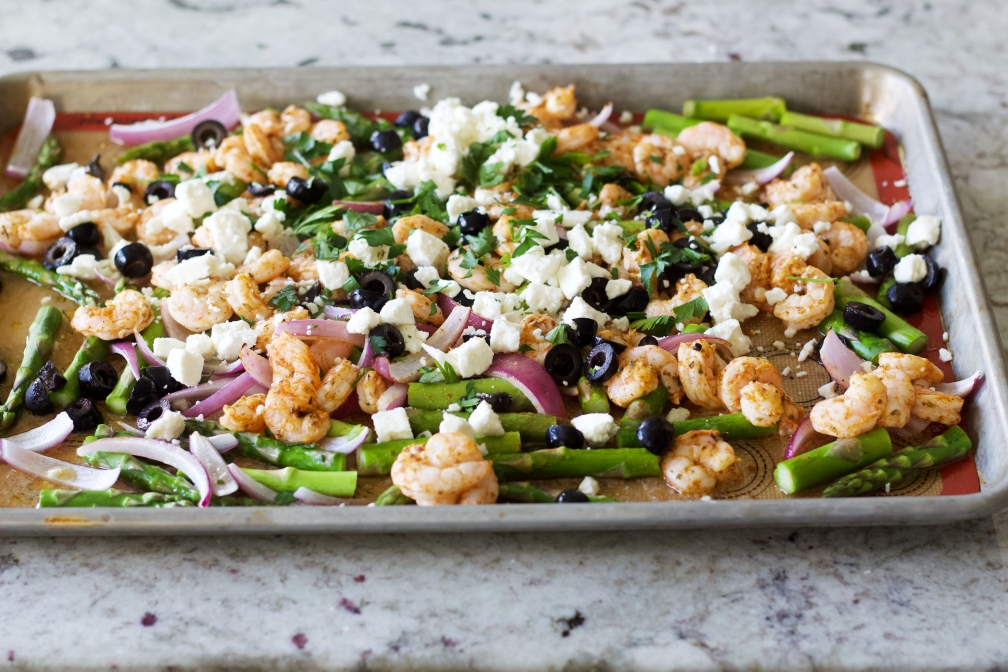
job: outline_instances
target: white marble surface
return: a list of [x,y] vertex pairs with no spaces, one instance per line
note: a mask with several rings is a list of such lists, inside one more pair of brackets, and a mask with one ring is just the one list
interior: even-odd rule
[[[209,539],[0,539],[0,669],[245,669],[544,669],[568,670],[785,668],[792,669],[1005,669],[1008,657],[1008,513],[946,527],[908,529],[768,530],[662,533]],[[337,64],[602,62],[727,60],[870,59],[901,67],[919,78],[931,95],[962,201],[1005,338],[1008,333],[1008,246],[1002,233],[1008,202],[1008,57],[1004,45],[1008,19],[1003,2],[752,2],[469,2],[432,3],[202,0],[121,3],[110,1],[1,2],[0,7],[0,74],[33,69]]]

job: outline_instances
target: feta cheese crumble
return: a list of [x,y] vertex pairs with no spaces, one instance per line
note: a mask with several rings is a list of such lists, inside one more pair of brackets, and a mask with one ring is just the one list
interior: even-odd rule
[[583,434],[587,442],[594,448],[599,448],[604,446],[616,435],[618,428],[611,415],[604,413],[592,413],[581,415],[571,420],[571,424]]
[[471,414],[469,418],[469,423],[475,431],[477,436],[503,436],[505,432],[499,417],[488,402],[483,400]]
[[893,270],[893,276],[896,281],[900,283],[912,283],[919,282],[925,278],[927,274],[927,265],[922,255],[914,254],[909,254],[902,258],[896,265]]
[[148,438],[166,441],[171,441],[181,436],[185,428],[185,418],[181,413],[174,411],[168,411],[163,413],[149,425],[144,435]]
[[397,408],[392,410],[375,412],[371,417],[375,429],[377,442],[381,443],[394,440],[406,440],[414,438],[407,413],[405,408]]

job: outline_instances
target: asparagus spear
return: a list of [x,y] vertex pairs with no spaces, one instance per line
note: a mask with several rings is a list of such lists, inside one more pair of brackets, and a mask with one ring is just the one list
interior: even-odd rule
[[912,326],[880,304],[854,285],[849,278],[842,278],[834,285],[834,296],[836,309],[842,311],[850,301],[862,302],[875,307],[883,312],[885,319],[878,330],[879,335],[889,339],[902,353],[916,354],[926,347],[928,339],[924,333]]
[[408,387],[408,406],[415,408],[430,410],[445,409],[450,405],[458,402],[466,396],[469,383],[473,383],[475,393],[480,394],[508,393],[512,398],[512,412],[535,412],[531,402],[516,388],[504,380],[492,378],[484,378],[456,383],[410,383]]
[[96,337],[89,337],[83,342],[74,359],[64,373],[67,382],[62,388],[50,393],[50,399],[59,409],[79,399],[80,394],[80,385],[78,376],[81,369],[87,364],[91,362],[104,360],[108,354],[109,350],[108,343]]
[[[904,241],[910,225],[916,218],[915,214],[910,213],[906,215],[897,223],[896,234],[904,236]],[[904,242],[898,244],[894,251],[898,258],[902,258],[914,252],[912,248]]]
[[526,503],[555,503],[555,498],[539,488],[527,482],[519,482],[515,483],[505,483],[499,485],[498,503],[503,502]]
[[874,149],[881,147],[885,139],[885,129],[879,126],[840,119],[827,119],[822,117],[785,111],[779,119],[780,125],[787,126],[817,134],[853,140]]
[[128,493],[113,489],[102,491],[81,492],[72,490],[44,489],[40,490],[38,508],[63,507],[80,507],[89,508],[100,507],[123,508],[145,507],[164,508],[194,506],[191,501],[172,495],[154,492],[138,493]]
[[777,125],[770,121],[759,121],[746,117],[734,115],[727,120],[728,127],[738,135],[744,137],[755,137],[793,150],[800,151],[815,157],[826,157],[846,161],[856,161],[861,155],[861,145],[855,141],[818,135]]
[[584,376],[578,382],[578,395],[581,406],[582,412],[586,414],[591,413],[610,413],[610,402],[602,385],[588,381]]
[[622,228],[624,237],[626,238],[642,232],[647,228],[645,222],[636,220],[619,220],[612,223],[614,223]]
[[890,276],[880,284],[875,297],[876,301],[887,309],[892,311],[892,305],[887,296],[887,293],[890,287],[897,283],[895,279]]
[[198,432],[205,436],[229,434],[237,438],[238,444],[235,450],[243,456],[263,461],[277,466],[290,467],[306,471],[344,471],[346,467],[346,456],[340,453],[318,449],[312,444],[298,444],[288,443],[254,433],[232,432],[214,422],[207,420],[187,419],[186,424],[188,432]]
[[659,384],[657,388],[651,392],[632,402],[628,405],[624,418],[643,421],[641,420],[661,414],[668,399],[668,394],[664,385]]
[[[548,428],[558,422],[555,416],[529,413],[500,413],[499,417],[505,432],[516,432],[520,434],[522,444],[529,443],[544,443]],[[444,416],[444,411],[434,410],[408,409],[410,423],[414,436],[427,431],[437,434],[441,422]],[[458,411],[451,414],[467,419],[472,413],[464,411]]]
[[764,97],[762,98],[734,99],[688,100],[683,104],[683,114],[687,117],[717,121],[724,123],[735,115],[757,119],[778,121],[786,111],[786,103],[782,98],[774,97]]
[[357,473],[352,471],[305,471],[291,467],[286,467],[278,470],[265,470],[242,468],[245,473],[261,484],[277,492],[295,492],[299,487],[304,487],[317,493],[337,497],[352,497],[356,489]]
[[198,504],[201,497],[197,490],[188,479],[181,475],[174,475],[160,467],[143,463],[134,457],[125,454],[96,451],[83,456],[91,467],[110,469],[120,467],[120,479],[131,486],[141,490],[175,496]]
[[844,341],[846,345],[863,359],[877,364],[879,355],[883,352],[898,352],[896,346],[886,338],[873,333],[856,330],[844,321],[842,308],[837,307],[825,320],[818,325],[818,329],[825,335],[831,328]]
[[54,306],[43,305],[39,310],[28,331],[22,363],[16,373],[13,386],[5,403],[0,408],[0,432],[9,429],[16,420],[23,404],[26,391],[33,379],[47,359],[64,315]]
[[864,232],[867,233],[871,226],[871,222],[865,215],[851,215],[842,218],[838,221],[841,221],[855,225]]
[[824,490],[822,497],[841,497],[858,495],[885,488],[888,484],[899,481],[915,471],[941,466],[962,458],[967,454],[972,446],[970,439],[960,427],[954,425],[940,435],[935,437],[918,447],[906,447],[869,465],[858,472],[842,477]]
[[[356,456],[358,473],[362,476],[379,476],[388,475],[396,458],[403,449],[410,445],[426,443],[427,438],[391,441],[377,444],[365,444],[357,449]],[[476,437],[475,442],[486,446],[488,454],[510,454],[519,453],[521,449],[521,438],[517,432],[507,432],[504,436],[494,437]]]
[[398,486],[393,485],[379,495],[374,502],[375,506],[410,505],[415,501],[402,494]]
[[[729,441],[743,439],[759,438],[774,435],[777,430],[776,425],[768,427],[758,427],[749,422],[741,412],[701,418],[694,418],[672,423],[675,437],[690,431],[713,429],[718,431],[722,439]],[[618,447],[640,447],[636,434],[640,422],[624,419],[616,437]]]
[[492,454],[488,457],[494,464],[494,469],[499,480],[504,481],[592,476],[598,478],[631,478],[661,475],[658,457],[643,448],[626,448],[591,450],[562,447],[517,454]]
[[652,128],[655,132],[674,137],[685,128],[699,124],[702,120],[679,115],[674,113],[656,109],[649,109],[646,113],[643,122],[643,126],[647,128]]
[[122,164],[130,160],[143,159],[151,161],[160,165],[177,155],[187,151],[195,151],[190,135],[180,137],[166,141],[155,141],[131,148],[117,158],[117,163]]
[[787,494],[791,494],[862,469],[866,466],[892,454],[892,445],[888,432],[883,428],[879,427],[856,438],[840,439],[785,461],[780,462],[774,470],[774,478],[779,488]]
[[0,269],[23,277],[42,286],[48,287],[54,290],[62,296],[75,302],[79,305],[95,306],[101,304],[101,299],[93,290],[74,278],[62,275],[47,269],[40,263],[34,260],[22,258],[0,250]]
[[129,397],[136,382],[136,378],[132,375],[132,369],[127,365],[121,373],[116,385],[113,390],[106,398],[105,402],[108,409],[112,412],[118,415],[127,415],[126,405]]
[[[745,169],[756,169],[768,167],[779,161],[782,157],[747,148],[745,158],[740,168]],[[793,171],[793,164],[789,164],[782,173],[783,176],[789,176]]]
[[42,182],[42,174],[49,168],[58,163],[62,156],[62,148],[56,138],[50,136],[42,145],[33,165],[23,182],[17,187],[0,197],[0,212],[21,209],[26,207],[27,203],[39,193]]

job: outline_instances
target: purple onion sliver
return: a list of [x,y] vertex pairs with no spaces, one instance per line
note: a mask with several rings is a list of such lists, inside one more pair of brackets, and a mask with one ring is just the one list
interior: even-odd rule
[[0,439],[0,454],[5,462],[16,469],[47,480],[81,490],[90,491],[102,491],[111,488],[119,477],[120,467],[112,469],[98,469],[62,461],[25,449],[9,439]]
[[199,123],[209,120],[218,121],[230,130],[240,122],[240,107],[235,90],[230,90],[214,102],[196,112],[171,120],[160,122],[152,120],[143,121],[128,125],[113,124],[109,129],[109,137],[112,142],[125,145],[138,145],[156,141],[166,141],[190,134]]
[[139,379],[140,374],[136,347],[133,342],[125,341],[118,341],[111,344],[110,349],[113,352],[122,356],[126,361],[135,379]]
[[204,417],[212,415],[222,409],[225,405],[233,403],[239,399],[255,385],[256,381],[247,372],[241,374],[225,386],[210,396],[184,411],[183,415],[188,418],[193,418],[203,415]]
[[228,464],[228,469],[240,489],[249,496],[260,501],[275,502],[277,496],[276,492],[256,481],[235,464]]
[[347,500],[318,493],[302,486],[295,490],[293,494],[294,498],[305,504],[320,506],[338,506],[346,503]]
[[61,412],[48,422],[41,426],[23,433],[8,437],[8,439],[24,449],[35,452],[41,452],[58,445],[69,436],[73,429],[73,422],[66,412]]

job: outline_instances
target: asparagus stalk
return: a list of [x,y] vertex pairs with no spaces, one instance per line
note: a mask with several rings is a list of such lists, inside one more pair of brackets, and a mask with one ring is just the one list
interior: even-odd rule
[[794,150],[803,152],[814,157],[826,157],[844,161],[856,161],[861,155],[861,145],[855,141],[818,135],[777,125],[770,121],[759,121],[746,117],[734,115],[727,120],[728,127],[737,134],[745,138],[754,137]]
[[50,136],[43,144],[29,173],[21,184],[0,197],[0,212],[21,209],[26,207],[27,203],[39,193],[42,183],[42,174],[49,168],[58,163],[62,156],[62,148],[56,138]]
[[[403,449],[410,445],[426,443],[427,438],[391,441],[375,444],[366,444],[358,448],[356,452],[357,467],[358,473],[362,476],[381,476],[388,475],[396,458]],[[521,448],[521,438],[517,432],[507,432],[504,436],[494,437],[476,437],[475,442],[486,446],[488,455],[520,453]]]
[[117,163],[122,164],[128,161],[139,159],[149,160],[160,165],[177,155],[187,151],[194,151],[194,147],[190,136],[188,135],[166,141],[155,141],[131,148],[117,158]]
[[578,382],[578,396],[583,413],[610,413],[610,402],[602,385],[588,381],[584,376]]
[[655,390],[632,402],[628,406],[624,418],[643,421],[641,420],[661,414],[668,399],[668,394],[664,385],[660,384]]
[[5,403],[0,408],[0,432],[7,430],[14,424],[20,412],[26,391],[32,380],[46,361],[52,349],[55,338],[64,316],[56,307],[45,305],[39,309],[29,329],[22,362],[16,373],[13,386]]
[[[747,148],[745,158],[740,168],[745,169],[756,169],[768,167],[779,161],[782,157]],[[793,163],[790,163],[781,174],[788,177],[793,171]]]
[[62,388],[50,393],[50,400],[59,408],[64,407],[80,398],[80,385],[78,376],[81,369],[87,364],[91,362],[104,360],[108,354],[109,350],[108,343],[96,337],[89,337],[83,342],[74,359],[64,373],[67,382]]
[[885,488],[888,484],[896,482],[916,471],[942,466],[962,458],[968,453],[972,446],[970,439],[960,427],[954,425],[940,435],[935,437],[918,447],[906,447],[869,465],[861,470],[841,478],[824,490],[822,497],[837,497],[854,496]]
[[446,409],[450,405],[458,402],[467,395],[467,386],[472,383],[476,394],[508,393],[512,398],[512,412],[535,412],[531,402],[516,388],[504,380],[493,378],[484,378],[456,383],[410,383],[408,387],[408,406],[421,409],[430,410]]
[[[897,223],[896,234],[904,236],[904,241],[910,225],[916,218],[915,214],[911,213],[906,215]],[[904,242],[898,244],[894,251],[898,258],[902,258],[914,252],[913,248]]]
[[598,478],[631,478],[661,475],[658,457],[643,448],[624,448],[591,450],[563,447],[516,454],[498,454],[489,456],[498,479],[503,482],[524,480],[590,476]]
[[879,126],[840,119],[827,119],[822,117],[785,111],[779,120],[780,125],[787,126],[817,134],[853,140],[874,149],[881,147],[885,139],[885,129]]
[[515,483],[505,483],[499,485],[498,503],[502,502],[525,503],[555,503],[555,498],[539,488],[527,482],[519,482]]
[[221,434],[230,434],[238,439],[238,444],[235,449],[240,455],[283,467],[290,467],[306,471],[344,471],[346,467],[346,456],[340,453],[318,449],[312,444],[298,444],[288,443],[254,433],[232,432],[214,422],[206,420],[187,419],[186,424],[188,432],[198,432],[205,436]]
[[642,232],[646,229],[646,222],[637,220],[621,220],[613,222],[622,228],[624,237],[626,238]]
[[[758,427],[749,422],[741,412],[708,417],[689,419],[672,423],[675,437],[690,431],[714,429],[718,431],[722,439],[727,441],[759,438],[774,435],[777,430],[776,425],[768,427]],[[639,447],[641,443],[637,439],[636,432],[640,422],[623,420],[616,436],[618,447]]]
[[788,495],[857,471],[892,454],[892,445],[888,432],[880,427],[858,437],[837,440],[793,458],[780,462],[775,469],[774,478],[779,488]]
[[839,219],[842,221],[855,225],[864,232],[867,233],[871,226],[871,222],[865,215],[852,215]]
[[646,113],[643,122],[644,127],[653,129],[656,132],[664,135],[668,135],[674,138],[685,128],[699,124],[702,120],[679,115],[674,113],[656,109],[649,109]]
[[304,487],[317,493],[337,497],[352,497],[356,489],[357,473],[352,471],[305,471],[291,467],[286,467],[278,470],[265,470],[242,468],[245,473],[261,484],[277,492],[295,492],[299,487]]
[[916,354],[926,347],[928,339],[924,333],[912,326],[870,297],[851,282],[849,278],[842,278],[834,285],[834,296],[836,309],[842,311],[850,301],[862,302],[875,307],[883,312],[885,319],[878,330],[879,335],[883,336],[893,343],[903,353]]
[[330,428],[327,434],[328,437],[336,437],[347,436],[358,428],[359,425],[344,422],[334,419],[330,419]]
[[120,468],[120,479],[131,486],[141,490],[175,496],[195,503],[199,502],[201,496],[193,484],[182,475],[174,475],[160,467],[143,463],[134,457],[125,454],[96,451],[83,456],[87,463],[93,467],[107,469]]
[[717,121],[724,123],[735,115],[757,119],[778,121],[786,111],[786,103],[782,98],[774,97],[764,97],[762,98],[695,100],[687,100],[683,106],[683,114],[687,117]]
[[845,322],[843,318],[843,312],[840,308],[836,308],[823,322],[818,325],[818,329],[825,335],[831,328],[844,341],[846,345],[863,359],[877,364],[879,355],[883,352],[898,352],[896,346],[886,338],[873,333],[856,330]]
[[38,508],[65,507],[92,508],[96,507],[111,508],[126,508],[143,507],[164,508],[194,506],[191,501],[172,495],[155,492],[137,493],[128,493],[113,489],[102,491],[82,492],[71,490],[44,489],[40,490]]
[[405,505],[414,504],[413,500],[403,494],[398,486],[393,485],[379,495],[374,502],[374,506],[382,506]]
[[875,300],[887,309],[892,311],[892,305],[888,298],[887,293],[890,287],[897,283],[893,277],[889,277],[880,284],[876,294]]
[[113,390],[106,398],[105,402],[108,409],[112,412],[118,415],[127,415],[126,405],[129,397],[136,382],[136,378],[132,375],[132,369],[127,365],[121,373],[116,385]]
[[[516,432],[520,434],[521,443],[545,443],[547,429],[558,422],[555,416],[530,413],[500,413],[499,417],[506,433]],[[416,409],[408,409],[410,423],[414,436],[426,432],[437,433],[445,412]],[[459,417],[468,418],[472,413],[461,411],[452,413]]]
[[58,274],[45,268],[42,264],[35,260],[22,258],[0,250],[0,269],[23,277],[42,286],[51,288],[62,296],[75,302],[79,305],[95,306],[101,304],[101,299],[92,289],[72,277]]

